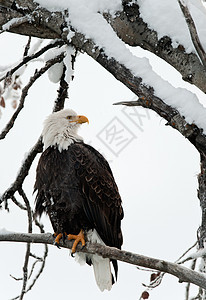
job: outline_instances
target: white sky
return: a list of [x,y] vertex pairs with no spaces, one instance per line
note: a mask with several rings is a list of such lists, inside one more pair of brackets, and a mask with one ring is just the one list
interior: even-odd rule
[[[176,131],[165,125],[165,121],[151,111],[136,107],[136,116],[131,121],[131,108],[124,111],[122,106],[111,106],[115,102],[133,100],[134,95],[122,84],[118,82],[106,71],[85,54],[81,54],[77,60],[75,68],[75,79],[71,84],[69,94],[70,98],[66,105],[89,118],[91,124],[82,126],[80,134],[84,137],[85,141],[90,143],[104,154],[109,161],[122,197],[125,216],[122,225],[124,240],[123,249],[141,254],[172,261],[176,260],[185,250],[195,242],[197,229],[200,224],[200,216],[199,201],[196,194],[197,186],[197,176],[199,172],[199,155],[193,146]],[[66,250],[49,247],[49,255],[45,270],[35,286],[25,299],[50,299],[75,297],[75,288],[78,292],[78,299],[85,296],[91,300],[96,299],[138,299],[144,289],[140,284],[149,282],[150,273],[138,271],[134,266],[119,262],[119,276],[117,284],[113,286],[112,291],[101,293],[96,285],[92,268],[88,266],[81,267],[71,258]],[[32,87],[26,100],[24,110],[19,117],[14,128],[1,143],[0,157],[1,173],[1,182],[0,193],[4,192],[14,179],[24,157],[40,135],[44,118],[51,112],[58,85],[49,82],[46,75]],[[1,290],[1,299],[10,299],[16,296],[21,289],[21,282],[12,280],[9,274],[19,278],[22,274],[22,269],[25,245],[20,245],[9,243],[1,243],[1,270],[0,274]],[[113,152],[109,150],[99,138],[107,125],[111,123],[114,117],[121,129],[126,127],[130,134],[137,136],[117,156],[112,153],[118,150],[112,146]],[[182,83],[180,75],[174,70],[141,49],[133,49],[134,54],[139,56],[146,55],[152,63],[153,69],[174,85],[188,88],[199,97],[200,101],[204,104],[205,96],[195,88],[186,83]],[[26,40],[22,37],[4,33],[0,37],[1,45],[5,46],[0,48],[0,66],[13,62],[21,57]],[[150,292],[152,299],[182,300],[185,291],[183,284],[179,284],[177,279],[166,275],[161,286]],[[27,228],[24,214],[11,204],[11,212],[0,211],[0,228],[5,228],[9,230],[26,232]],[[24,186],[32,205],[34,200],[32,195],[37,159],[26,181]],[[0,128],[2,128],[12,111],[8,102],[0,122]],[[45,223],[46,231],[52,232],[51,225],[45,216],[41,221]],[[41,251],[41,246],[35,246],[38,255]],[[36,65],[29,68],[28,74],[34,69]],[[27,82],[26,73],[22,82]],[[15,54],[12,52],[15,46]]]

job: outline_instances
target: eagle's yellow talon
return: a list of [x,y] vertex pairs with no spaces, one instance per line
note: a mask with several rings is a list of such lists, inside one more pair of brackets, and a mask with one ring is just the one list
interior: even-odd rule
[[73,239],[75,240],[72,247],[72,254],[76,252],[76,248],[79,242],[83,243],[82,244],[82,247],[84,247],[86,243],[85,244],[85,240],[83,230],[81,230],[78,235],[69,234],[67,237],[68,237],[68,240],[73,240]]

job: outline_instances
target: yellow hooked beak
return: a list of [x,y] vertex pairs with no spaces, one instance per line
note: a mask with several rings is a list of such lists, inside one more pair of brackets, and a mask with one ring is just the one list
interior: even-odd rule
[[79,124],[86,123],[86,122],[89,123],[89,121],[87,117],[82,115],[77,115],[74,119],[69,122],[75,122]]

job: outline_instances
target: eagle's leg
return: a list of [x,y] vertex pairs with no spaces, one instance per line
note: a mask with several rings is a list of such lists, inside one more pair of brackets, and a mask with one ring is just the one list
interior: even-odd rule
[[68,240],[73,240],[73,239],[75,240],[72,247],[72,254],[76,252],[76,248],[79,242],[83,243],[82,244],[82,247],[86,246],[85,245],[85,239],[83,230],[81,230],[78,235],[74,235],[70,234],[66,237],[68,237]]

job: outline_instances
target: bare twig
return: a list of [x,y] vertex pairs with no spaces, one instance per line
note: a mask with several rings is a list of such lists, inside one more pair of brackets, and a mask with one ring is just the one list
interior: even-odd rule
[[[115,248],[106,246],[103,246],[99,244],[93,244],[87,243],[86,247],[82,249],[80,245],[77,246],[77,251],[93,254],[96,254],[113,259],[119,260],[130,264],[155,269],[162,272],[168,273],[178,278],[179,278],[179,282],[190,282],[204,289],[206,288],[206,280],[205,276],[200,273],[174,263],[172,263],[162,260],[144,256]],[[27,242],[48,244],[53,245],[54,239],[52,234],[36,234],[14,233],[4,232],[2,235],[0,232],[0,241],[21,242]],[[60,247],[71,249],[73,242],[65,240],[65,243],[60,243]]]
[[187,23],[189,31],[190,31],[191,38],[194,46],[204,67],[206,67],[206,54],[202,45],[199,38],[195,24],[188,8],[187,5],[183,5],[181,1],[182,0],[178,0],[180,7]]
[[58,92],[57,99],[55,101],[54,105],[53,112],[59,111],[59,110],[63,109],[65,101],[68,97],[68,88],[69,86],[65,79],[65,74],[66,68],[64,64],[63,73],[60,80],[60,84],[59,88],[57,92]]
[[[185,300],[189,300],[190,285],[191,285],[189,281],[186,286],[186,289]],[[196,262],[196,260],[194,260],[191,265],[191,270],[195,270]]]
[[[31,252],[31,242],[28,242],[26,251],[24,264],[23,269],[23,278],[16,278],[12,276],[11,277],[16,280],[22,280],[22,287],[21,294],[12,299],[13,300],[18,299],[22,300],[25,294],[32,289],[42,272],[45,266],[46,258],[48,254],[48,248],[47,244],[44,245],[44,249],[45,248],[43,257],[39,257],[32,253]],[[20,195],[23,199],[25,203],[28,216],[28,233],[32,233],[32,218],[34,214],[32,210],[28,199],[25,193],[22,188],[23,187],[18,187],[18,191]],[[28,281],[32,275],[35,267],[37,263],[41,262],[41,266],[30,285],[29,285],[27,289]],[[38,228],[39,226],[40,232],[44,233],[43,225],[42,225],[35,219],[34,218],[35,224]],[[31,257],[35,258],[35,262],[32,264],[30,272],[28,270],[29,258]]]
[[26,206],[22,205],[14,196],[13,194],[11,197],[11,199],[15,205],[17,205],[20,209],[25,210],[27,209]]
[[3,130],[0,135],[0,139],[4,139],[5,137],[14,125],[16,119],[21,110],[23,109],[25,100],[26,97],[30,88],[37,79],[43,74],[53,65],[57,63],[62,61],[64,57],[64,53],[61,53],[61,54],[52,59],[48,60],[45,65],[45,66],[40,69],[40,70],[35,72],[35,73],[30,79],[29,83],[23,88],[21,97],[19,103],[19,104],[15,112],[9,121],[6,126]]
[[[28,280],[28,265],[29,261],[30,253],[31,246],[30,243],[27,243],[27,247],[26,251],[24,264],[23,269],[23,281],[21,295],[20,293],[19,299],[22,300],[26,292],[26,287]],[[26,196],[26,195],[21,187],[19,190],[19,193],[22,197],[24,201],[27,208],[28,222],[28,233],[32,233],[32,213],[29,201]]]
[[31,41],[31,36],[29,36],[27,43],[24,50],[23,58],[27,57],[29,49],[30,49]]
[[7,74],[0,78],[0,81],[4,80],[7,77],[12,75],[20,68],[24,65],[33,60],[39,57],[43,54],[50,49],[57,47],[60,47],[65,43],[61,40],[56,40],[54,41],[53,41],[41,49],[37,52],[29,56],[25,56],[21,62],[16,66],[7,72]]
[[32,233],[32,212],[30,204],[28,199],[24,191],[23,190],[21,186],[18,190],[18,191],[20,195],[23,199],[25,203],[27,209],[28,221],[28,233]]
[[18,281],[20,281],[24,278],[17,278],[10,274],[10,277],[15,280]]
[[[149,271],[151,273],[150,280],[149,284],[142,284],[143,286],[149,289],[152,289],[158,287],[161,283],[165,274],[167,273],[163,272],[154,272],[154,270],[153,270],[137,267],[137,269],[144,271]],[[197,245],[197,242],[196,242],[181,255],[181,256],[174,262],[179,264],[184,262],[180,261],[182,262],[178,262],[193,248]],[[193,269],[195,268],[191,267],[192,270],[195,270]],[[189,284],[188,282],[188,284],[187,287]],[[193,267],[193,264],[192,265]],[[189,287],[188,288],[189,290]]]
[[42,259],[42,263],[41,267],[38,272],[33,281],[27,289],[26,292],[30,291],[36,282],[43,271],[43,270],[45,266],[46,260],[48,253],[48,245],[46,244],[43,246],[45,247],[44,254]]
[[[183,263],[186,261],[187,261],[187,259],[182,261],[181,260],[188,252],[196,246],[197,246],[197,242],[195,242],[192,246],[187,249],[175,262],[176,263],[182,264]],[[190,259],[192,259],[191,257]]]
[[38,258],[40,259],[36,259],[32,265],[30,273],[28,276],[28,279],[30,279],[33,273],[35,267],[38,262],[42,262],[42,258]]

